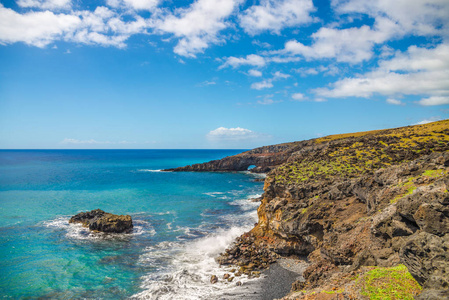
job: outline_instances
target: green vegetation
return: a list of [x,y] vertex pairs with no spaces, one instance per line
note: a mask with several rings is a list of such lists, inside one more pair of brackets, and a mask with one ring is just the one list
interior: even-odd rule
[[331,294],[335,294],[335,293],[339,294],[343,293],[344,290],[342,289],[338,289],[340,290],[326,291],[327,290],[322,291],[322,293]]
[[370,299],[374,300],[379,299],[385,300],[402,299],[408,299],[412,300],[415,296],[421,292],[422,288],[410,274],[405,266],[401,264],[395,267],[387,268],[376,267],[366,273],[357,280],[357,284],[361,284],[362,291],[362,295],[366,296]]
[[441,177],[445,174],[444,170],[440,169],[438,170],[427,170],[423,172],[420,176],[410,177],[407,181],[402,183],[397,186],[401,188],[402,192],[400,194],[390,201],[391,204],[395,203],[400,199],[406,196],[411,194],[415,191],[417,187],[416,188],[415,182],[419,179],[424,177],[433,178],[437,178]]
[[421,175],[423,176],[433,178],[442,177],[440,176],[444,175],[444,171],[440,169],[438,170],[427,170]]
[[[417,157],[434,152],[443,152],[449,150],[449,120],[445,120],[428,124],[400,128],[330,136],[314,140],[317,145],[329,142],[325,147],[298,155],[296,159],[277,168],[274,175],[276,182],[286,185],[306,184],[315,181],[332,180],[336,177],[353,177],[365,174],[373,174],[376,170],[416,159]],[[432,170],[422,175],[430,177],[439,176],[442,171],[438,170]],[[412,187],[409,188],[408,193],[413,192]]]

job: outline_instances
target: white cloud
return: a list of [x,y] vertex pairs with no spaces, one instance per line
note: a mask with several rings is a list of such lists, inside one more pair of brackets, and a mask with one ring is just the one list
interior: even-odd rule
[[296,93],[292,94],[292,99],[296,100],[297,101],[304,101],[306,99],[304,95],[305,94],[299,93]]
[[107,0],[106,2],[108,6],[115,7],[113,8],[123,7],[127,7],[136,10],[146,10],[151,11],[153,10],[157,7],[160,2],[159,0]]
[[322,74],[331,76],[335,75],[339,73],[339,69],[334,65],[331,65],[325,66],[322,65],[316,68],[303,68],[293,69],[294,72],[299,73],[301,77],[306,77],[310,75],[316,75],[322,73]]
[[258,40],[253,40],[252,43],[254,45],[258,45],[256,46],[262,47],[267,49],[272,47],[272,45],[266,42],[262,42]]
[[263,75],[261,71],[253,69],[252,69],[248,71],[248,75],[250,76],[257,77],[261,77]]
[[111,142],[107,141],[97,141],[93,139],[87,140],[82,140],[67,138],[65,138],[62,142],[61,140],[61,144],[111,144]]
[[258,55],[252,54],[246,56],[246,58],[228,57],[226,59],[225,63],[220,66],[219,69],[221,69],[230,66],[234,68],[235,68],[239,67],[243,65],[247,65],[259,67],[262,67],[266,65],[266,61],[264,57]]
[[251,86],[252,89],[256,89],[259,90],[273,87],[273,81],[276,81],[289,78],[291,76],[287,74],[285,74],[279,71],[275,71],[277,72],[273,73],[273,77],[269,79],[264,80],[260,82],[254,83]]
[[421,125],[429,123],[434,122],[441,120],[441,118],[439,117],[430,117],[432,118],[422,120],[422,121],[412,124],[413,125]]
[[273,80],[286,79],[292,76],[290,76],[290,75],[282,73],[283,72],[277,71],[273,74]]
[[252,89],[260,90],[268,88],[272,88],[273,87],[272,80],[268,79],[270,80],[264,80],[260,82],[254,83],[251,86]]
[[448,34],[447,30],[449,10],[449,2],[445,0],[398,0],[394,1],[376,0],[332,0],[332,6],[339,14],[360,13],[367,14],[377,19],[378,17],[387,18],[398,25],[398,29],[404,34],[411,33],[417,35],[427,35]]
[[80,18],[77,16],[61,14],[55,14],[49,11],[41,12],[30,12],[22,15],[0,4],[0,42],[4,44],[19,42],[24,42],[27,44],[39,47],[44,47],[53,41],[70,32],[72,32],[78,28],[82,22]]
[[344,78],[334,83],[331,88],[324,88],[316,89],[315,92],[322,97],[360,97],[367,98],[377,94],[393,97],[408,95],[420,95],[429,97],[417,102],[422,105],[437,105],[448,104],[449,94],[449,44],[441,44],[436,47],[431,49],[423,48],[412,46],[404,53],[397,53],[392,59],[381,61],[378,68],[365,74],[354,77]]
[[315,75],[319,74],[319,71],[315,68],[301,68],[293,70],[298,73],[303,77],[306,77],[308,75]]
[[262,99],[260,100],[259,101],[258,99],[257,104],[264,105],[270,105],[276,103],[283,102],[280,100],[277,101],[273,100],[274,94],[268,94],[263,96],[259,96],[257,97]]
[[449,96],[433,96],[431,97],[422,99],[419,101],[418,102],[419,104],[425,106],[429,106],[440,105],[449,104]]
[[0,43],[5,44],[20,42],[39,47],[44,47],[57,40],[63,40],[86,44],[95,44],[105,46],[125,47],[125,41],[132,34],[142,32],[146,25],[145,21],[140,17],[136,16],[136,21],[123,22],[118,15],[114,12],[105,7],[97,7],[94,12],[88,11],[71,12],[71,14],[56,14],[50,11],[36,12],[31,12],[24,14],[20,14],[10,9],[3,7],[0,3]]
[[314,19],[309,14],[315,10],[312,0],[262,0],[259,5],[252,6],[242,13],[239,18],[241,27],[248,33],[252,35],[258,34],[264,31],[270,31],[279,34],[282,29],[286,27],[298,26],[298,25],[311,23]]
[[389,98],[385,101],[389,104],[396,105],[406,105],[403,102],[397,99],[391,98]]
[[207,134],[207,138],[211,140],[224,140],[233,141],[248,140],[257,138],[261,136],[261,135],[252,131],[248,129],[238,127],[234,128],[230,128],[220,127],[216,129],[211,131]]
[[230,25],[224,20],[233,13],[240,1],[241,0],[198,0],[186,8],[181,8],[176,10],[174,14],[165,15],[154,21],[153,26],[161,33],[170,33],[179,38],[178,44],[174,47],[174,52],[179,55],[189,57],[195,57],[196,53],[201,53],[212,44],[217,44],[225,41],[218,36],[219,32]]
[[214,85],[217,83],[214,81],[209,81],[207,80],[203,82],[197,85],[201,87],[207,86]]
[[284,49],[279,51],[272,51],[271,54],[282,54],[296,56],[301,56],[308,60],[323,59],[334,59],[339,62],[358,63],[370,59],[373,55],[373,48],[375,44],[383,43],[390,38],[395,35],[397,31],[396,24],[385,18],[377,18],[373,29],[366,25],[360,27],[356,27],[341,29],[322,27],[316,33],[312,34],[313,43],[309,46],[295,40],[288,41],[285,45]]
[[27,8],[31,8],[48,9],[52,10],[61,9],[67,9],[71,8],[72,2],[71,4],[71,0],[18,0],[17,3],[19,6]]
[[276,103],[277,101],[272,100],[274,99],[269,98],[265,98],[262,100],[258,100],[257,103],[263,105],[270,105]]

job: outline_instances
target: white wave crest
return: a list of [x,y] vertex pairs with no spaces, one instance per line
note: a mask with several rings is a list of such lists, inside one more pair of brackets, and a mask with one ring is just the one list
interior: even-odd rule
[[168,266],[163,271],[158,274],[152,273],[143,277],[141,287],[144,291],[130,297],[134,299],[182,299],[186,300],[191,299],[219,299],[221,294],[230,292],[237,287],[235,282],[240,281],[244,283],[254,279],[249,279],[244,275],[240,277],[236,278],[234,282],[229,283],[225,280],[220,280],[215,284],[210,284],[210,279],[212,275],[216,275],[221,279],[225,273],[229,273],[231,268],[222,268],[216,263],[215,258],[229,246],[237,237],[251,229],[251,225],[238,227],[237,226],[227,229],[222,229],[203,238],[183,244],[178,243],[174,244],[170,243],[161,244],[156,247],[146,248],[147,252],[141,256],[141,262],[145,264],[153,264],[162,259],[170,262]]
[[133,220],[134,227],[131,233],[126,234],[110,233],[94,232],[85,227],[78,223],[69,223],[69,217],[59,217],[59,218],[49,221],[44,222],[43,225],[48,228],[53,228],[57,230],[61,230],[65,232],[66,238],[76,240],[96,240],[119,239],[126,239],[133,236],[147,234],[145,235],[153,236],[157,233],[148,222],[141,220]]

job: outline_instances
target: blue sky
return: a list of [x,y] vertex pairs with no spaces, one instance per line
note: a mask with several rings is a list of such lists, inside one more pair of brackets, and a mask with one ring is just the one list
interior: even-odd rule
[[252,148],[258,146],[313,138],[330,134],[404,126],[449,118],[449,0],[334,0],[330,1],[288,0],[271,1],[217,0],[174,1],[154,0],[106,0],[102,1],[66,0],[0,0],[0,148],[69,148]]

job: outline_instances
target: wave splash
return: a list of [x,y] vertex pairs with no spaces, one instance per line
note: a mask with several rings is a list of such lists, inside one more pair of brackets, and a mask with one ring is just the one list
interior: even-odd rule
[[250,281],[255,281],[259,279],[250,279],[245,275],[236,278],[231,283],[220,279],[218,283],[211,284],[210,279],[213,274],[221,279],[225,273],[230,273],[230,267],[220,267],[214,259],[229,246],[237,237],[250,230],[257,220],[256,205],[247,198],[230,203],[236,205],[241,205],[245,214],[238,216],[222,216],[231,224],[244,224],[240,226],[232,226],[226,229],[221,228],[206,236],[193,241],[181,242],[163,242],[151,247],[147,247],[144,254],[140,258],[140,264],[145,266],[150,265],[160,266],[159,272],[153,272],[142,277],[141,287],[143,291],[130,297],[134,299],[182,299],[187,300],[192,299],[216,299],[225,294],[231,294],[239,288],[235,282],[240,281],[245,285]]
[[73,240],[112,240],[127,239],[130,237],[140,235],[145,235],[154,236],[156,233],[155,229],[152,227],[150,223],[142,220],[133,220],[134,227],[131,233],[127,234],[112,233],[94,232],[85,227],[78,223],[69,223],[69,217],[60,217],[50,221],[43,222],[43,225],[48,228],[53,228],[57,230],[64,232],[66,238]]

